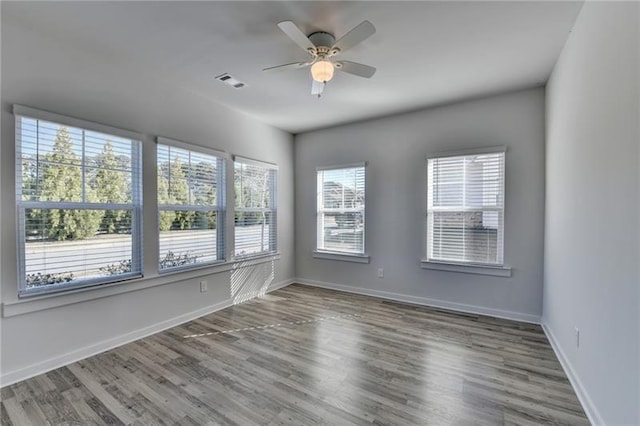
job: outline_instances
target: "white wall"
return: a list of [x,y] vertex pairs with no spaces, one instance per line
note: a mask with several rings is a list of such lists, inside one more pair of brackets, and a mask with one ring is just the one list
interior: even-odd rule
[[[175,80],[145,74],[126,62],[116,62],[108,55],[100,55],[88,46],[83,50],[71,50],[61,41],[10,20],[7,13],[3,13],[2,32],[2,67],[1,216],[1,293],[5,316],[2,320],[1,371],[4,382],[16,380],[113,344],[170,323],[171,319],[179,320],[254,294],[259,285],[285,283],[294,276],[293,203],[293,137],[289,134],[258,122],[253,119],[212,102],[199,94],[177,86]],[[117,287],[96,289],[73,295],[62,295],[43,300],[17,303],[15,198],[14,187],[14,126],[10,106],[15,103],[144,133],[144,182],[153,184],[144,188],[145,278],[142,282],[123,284]],[[155,190],[154,135],[160,135],[278,164],[278,235],[280,259],[254,267],[218,273],[185,273],[159,278],[156,271],[155,207],[151,195]],[[199,293],[199,279],[208,279],[208,293]],[[241,281],[244,287],[235,295],[230,288]],[[105,297],[89,301],[79,302],[88,295]],[[139,290],[116,295],[112,293],[126,288]],[[163,279],[169,283],[148,288],[143,287],[160,283]],[[66,305],[42,310],[60,304]]]
[[[591,419],[597,424],[622,425],[640,424],[639,293],[640,280],[639,223],[639,121],[640,73],[639,62],[638,3],[586,2],[547,85],[546,210],[544,295],[543,323],[555,344]],[[576,346],[574,327],[580,328],[580,346]]]
[[[296,275],[302,281],[372,294],[532,321],[539,320],[542,310],[542,297],[544,194],[544,89],[533,89],[488,98],[296,135],[295,151],[296,253]],[[425,257],[426,155],[431,152],[493,146],[506,145],[505,263],[513,267],[513,275],[509,278],[420,269],[420,259]],[[316,242],[316,167],[353,163],[367,160],[366,191],[366,250],[371,257],[370,265],[312,258]],[[377,278],[377,268],[384,268],[384,279]]]

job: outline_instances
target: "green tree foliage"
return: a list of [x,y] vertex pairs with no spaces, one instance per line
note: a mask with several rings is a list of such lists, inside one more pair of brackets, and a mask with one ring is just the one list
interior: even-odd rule
[[[103,203],[126,203],[131,201],[131,191],[128,183],[124,178],[123,173],[116,170],[119,166],[118,159],[114,153],[111,142],[107,141],[104,146],[102,153],[96,159],[96,165],[98,169],[95,175],[92,179],[91,186],[95,192],[97,197],[97,201]],[[125,230],[129,230],[131,221],[131,212],[123,210],[106,210],[101,222],[100,229],[110,234]]]
[[[167,177],[164,176],[162,172],[162,166],[159,166],[157,174],[158,178],[157,186],[158,192],[158,202],[160,205],[169,203],[169,185]],[[159,227],[160,231],[169,231],[173,222],[175,216],[175,212],[171,211],[160,211],[158,221],[159,219]]]
[[[250,165],[245,164],[241,165],[236,165],[234,182],[236,206],[240,208],[262,208],[269,207],[270,203],[269,182],[270,184],[270,171]],[[263,212],[249,211],[236,211],[236,226],[247,226],[266,223],[266,214]]]
[[36,162],[33,160],[22,160],[22,180],[21,184],[22,190],[22,200],[27,201],[31,201],[35,199],[37,188],[37,171]]
[[[192,195],[192,199],[197,205],[210,206],[215,206],[217,202],[217,191],[216,170],[214,165],[210,162],[202,162],[192,165],[190,188]],[[216,212],[207,212],[199,211],[195,213],[194,224],[198,229],[215,229],[217,222]]]
[[[169,164],[163,164],[158,167],[158,200],[159,204],[179,205],[186,205],[189,201],[189,189],[187,177],[188,171],[188,166],[183,166],[181,159],[177,157]],[[171,229],[189,229],[194,217],[194,212],[190,211],[161,211],[159,217],[159,226],[161,231],[167,231]]]
[[[42,169],[42,179],[40,187],[40,201],[57,201],[78,202],[83,200],[81,161],[73,150],[71,138],[66,127],[61,126],[57,132],[52,151],[46,154]],[[82,239],[94,236],[98,229],[104,212],[100,211],[69,209],[52,209],[45,212],[35,210],[31,213],[41,217],[36,218],[45,222],[45,228],[49,230],[49,237],[57,240],[76,239]],[[85,201],[97,201],[95,191],[87,185],[85,189]]]
[[190,172],[192,178],[190,184],[190,189],[194,202],[199,205],[215,205],[217,196],[216,179],[216,170],[214,164],[203,161],[196,164],[192,164]]
[[[164,163],[158,167],[157,175],[158,177],[158,202],[160,205],[165,204],[171,204],[169,186],[170,163]],[[159,225],[160,231],[170,231],[175,215],[175,211],[160,211],[159,216]]]

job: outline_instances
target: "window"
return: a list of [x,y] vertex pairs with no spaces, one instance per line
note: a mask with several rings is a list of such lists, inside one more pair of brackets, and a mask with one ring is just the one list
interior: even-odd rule
[[234,166],[235,214],[235,257],[240,258],[272,253],[276,252],[276,218],[277,214],[276,201],[277,166],[271,164],[235,157]]
[[503,264],[504,200],[504,173],[505,157],[504,148],[494,148],[469,154],[452,154],[428,158],[427,261],[446,262],[499,266]]
[[225,260],[224,215],[225,162],[223,155],[186,145],[163,138],[158,138],[157,155],[158,219],[159,229],[159,271],[166,271],[190,268]]
[[20,295],[24,296],[106,283],[141,276],[141,188],[140,138],[129,132],[18,106],[14,106],[16,121],[16,190]]
[[317,250],[320,251],[353,254],[364,254],[365,204],[365,163],[358,165],[338,168],[318,169],[317,174]]

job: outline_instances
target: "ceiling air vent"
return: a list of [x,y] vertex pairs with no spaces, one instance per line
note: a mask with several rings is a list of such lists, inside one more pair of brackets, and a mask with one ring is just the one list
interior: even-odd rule
[[225,73],[214,77],[218,80],[234,88],[239,89],[247,86],[246,85],[246,84],[236,79],[227,73]]

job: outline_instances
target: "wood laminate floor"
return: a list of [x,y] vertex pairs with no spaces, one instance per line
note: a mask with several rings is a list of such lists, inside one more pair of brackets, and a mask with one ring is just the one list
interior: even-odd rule
[[260,298],[232,307],[2,389],[1,425],[56,424],[86,424],[193,425],[211,424],[264,425],[353,425],[404,425],[589,424],[578,401],[540,326],[481,316],[457,313],[293,284]]

